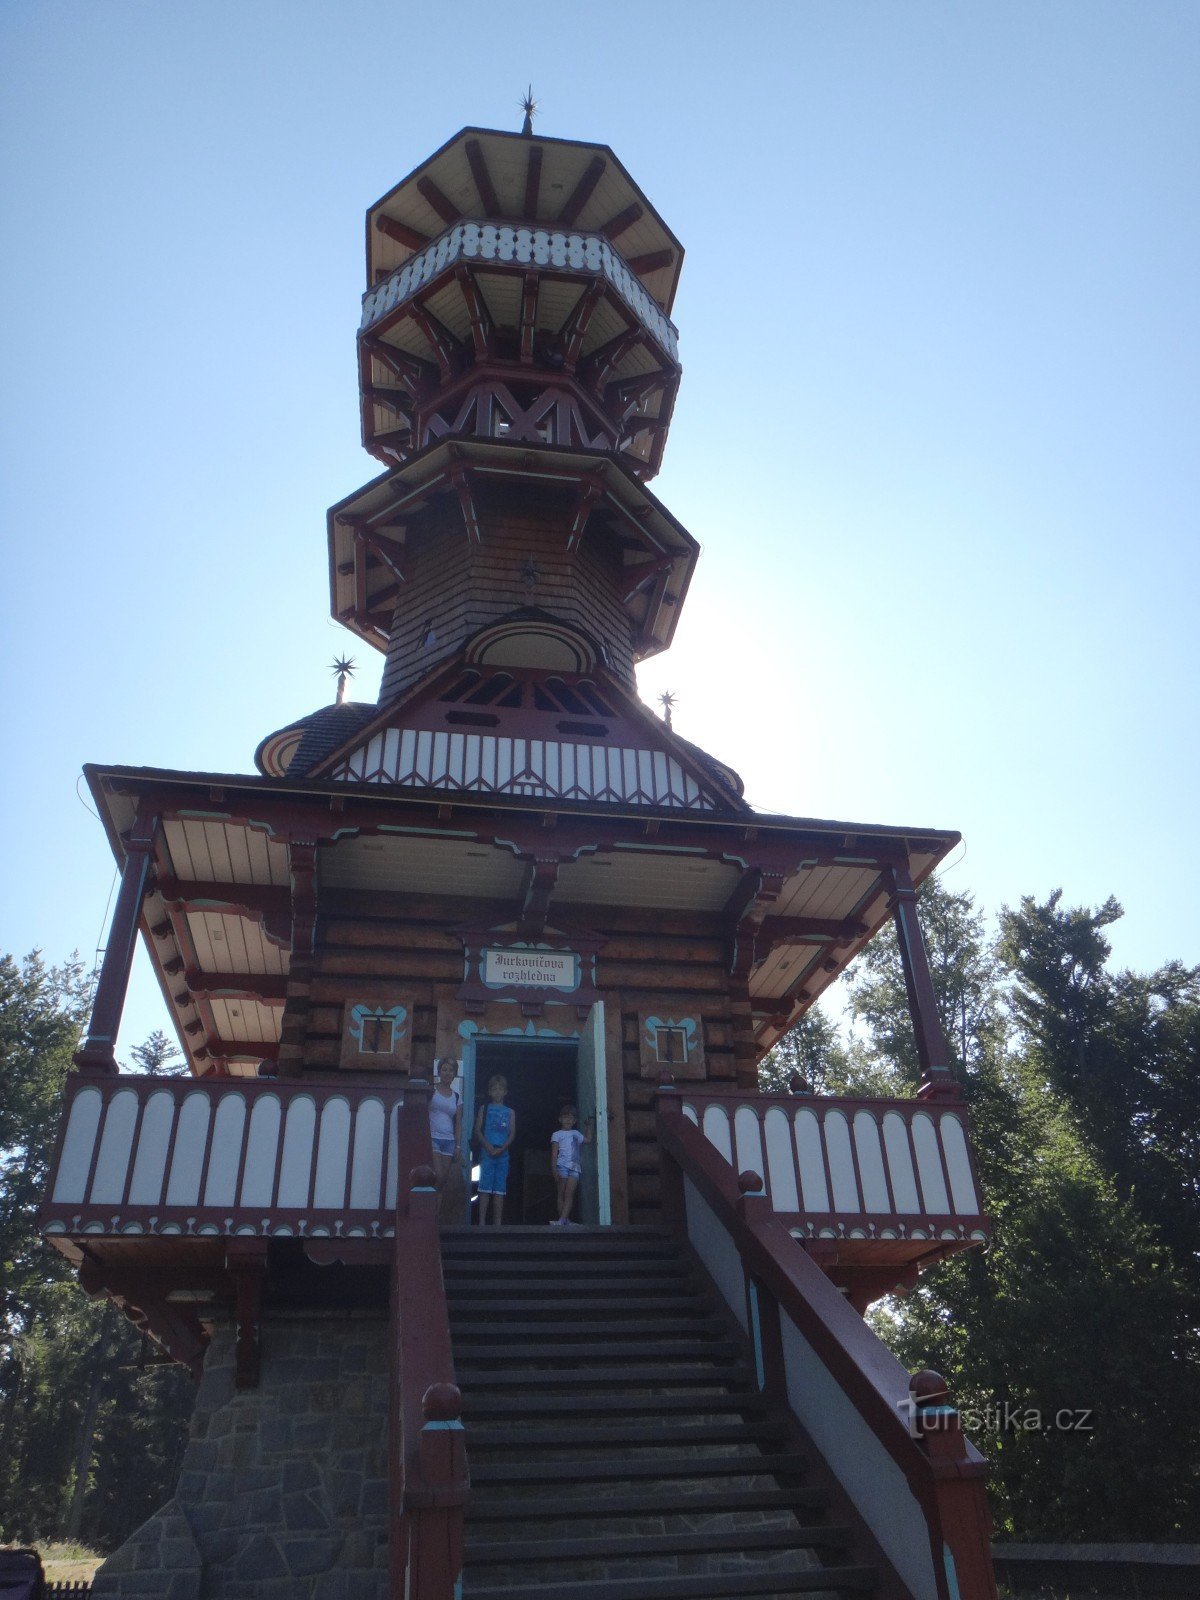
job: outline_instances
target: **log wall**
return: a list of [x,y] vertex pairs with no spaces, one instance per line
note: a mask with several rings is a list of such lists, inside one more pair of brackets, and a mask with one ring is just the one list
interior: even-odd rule
[[[535,1017],[537,1025],[568,1037],[578,1033],[587,1006],[569,998],[544,1004],[495,1002],[482,1006],[459,998],[464,978],[464,943],[456,928],[502,923],[512,904],[331,890],[323,899],[305,1016],[302,1068],[325,1073],[346,1066],[429,1074],[438,1055],[462,1055],[461,1022],[473,1021],[481,1036],[498,1035]],[[754,1082],[743,1046],[749,1004],[732,992],[724,940],[717,917],[671,915],[630,908],[571,906],[574,936],[597,944],[596,988],[606,1007],[615,1220],[646,1221],[656,1216],[659,1203],[658,1153],[654,1135],[653,1099],[662,1067],[656,1053],[653,1023],[677,1024],[690,1041],[686,1060],[672,1063],[671,1070],[682,1083],[732,1087]],[[346,1053],[346,1030],[353,1005],[402,1008],[410,1034],[399,1046],[396,1061]],[[550,933],[553,943],[570,944],[572,934]],[[498,933],[497,943],[516,936]]]

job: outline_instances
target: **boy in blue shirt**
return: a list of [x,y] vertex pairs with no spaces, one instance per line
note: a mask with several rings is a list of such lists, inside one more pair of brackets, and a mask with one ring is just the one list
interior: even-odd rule
[[516,1125],[515,1111],[504,1103],[508,1088],[507,1081],[502,1075],[494,1075],[488,1080],[488,1102],[480,1107],[474,1124],[474,1137],[482,1147],[479,1186],[481,1224],[487,1224],[490,1206],[495,1226],[501,1224],[509,1167],[509,1151],[515,1137]]

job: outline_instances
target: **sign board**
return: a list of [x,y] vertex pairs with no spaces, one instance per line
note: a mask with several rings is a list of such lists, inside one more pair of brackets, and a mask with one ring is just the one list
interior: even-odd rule
[[487,987],[551,988],[572,992],[579,987],[580,963],[578,955],[570,951],[527,948],[487,948],[483,949],[482,978]]

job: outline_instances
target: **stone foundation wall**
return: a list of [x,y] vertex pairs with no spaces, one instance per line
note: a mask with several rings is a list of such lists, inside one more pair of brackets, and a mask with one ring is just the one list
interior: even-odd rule
[[324,1317],[308,1314],[263,1319],[261,1382],[257,1389],[239,1391],[234,1388],[234,1331],[228,1324],[214,1328],[175,1496],[102,1565],[94,1581],[93,1600],[322,1600],[385,1600],[387,1583],[387,1324],[383,1317],[346,1314]]

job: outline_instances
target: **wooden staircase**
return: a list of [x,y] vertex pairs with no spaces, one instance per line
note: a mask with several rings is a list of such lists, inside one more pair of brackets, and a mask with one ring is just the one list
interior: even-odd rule
[[876,1592],[877,1569],[856,1559],[854,1532],[830,1519],[825,1495],[806,1480],[807,1458],[795,1446],[795,1423],[772,1409],[756,1384],[752,1352],[682,1244],[671,1235],[645,1228],[544,1228],[444,1229],[442,1251],[457,1380],[463,1392],[472,1488],[467,1508],[463,1595],[475,1600],[701,1600],[859,1595]]

